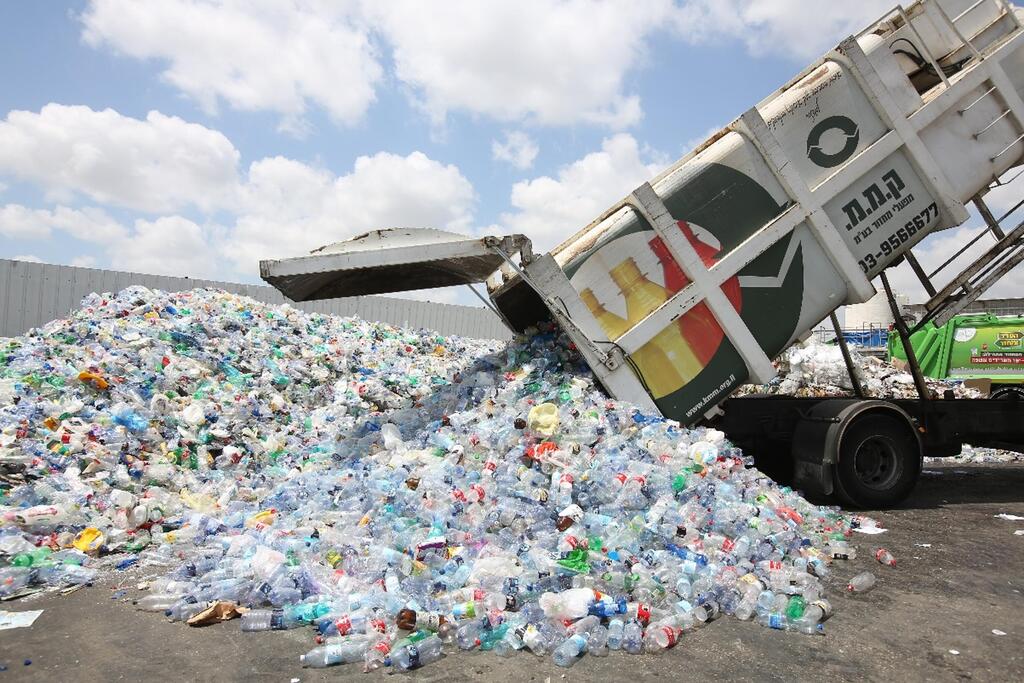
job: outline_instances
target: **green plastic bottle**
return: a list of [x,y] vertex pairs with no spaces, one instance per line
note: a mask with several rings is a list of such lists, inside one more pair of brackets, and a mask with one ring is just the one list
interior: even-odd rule
[[800,595],[793,595],[789,601],[786,610],[787,617],[792,621],[800,619],[804,614],[806,607],[806,600]]

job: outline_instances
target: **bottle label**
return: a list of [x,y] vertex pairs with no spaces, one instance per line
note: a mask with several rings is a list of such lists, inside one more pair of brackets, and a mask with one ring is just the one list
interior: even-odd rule
[[407,650],[409,665],[409,669],[419,668],[421,666],[419,650],[415,645],[408,645]]
[[667,639],[667,647],[671,647],[675,645],[676,639],[676,634],[675,629],[666,626],[661,629],[665,635]]
[[642,623],[647,623],[649,620],[651,615],[649,606],[643,603],[638,603],[636,613],[636,619]]
[[769,627],[775,629],[782,629],[784,626],[784,621],[781,614],[770,614],[768,622]]
[[339,635],[347,635],[350,631],[352,626],[350,618],[346,615],[340,619],[335,622],[336,627]]

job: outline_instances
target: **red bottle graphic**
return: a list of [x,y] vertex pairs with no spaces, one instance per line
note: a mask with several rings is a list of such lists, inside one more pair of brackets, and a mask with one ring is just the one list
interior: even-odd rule
[[[708,364],[720,345],[725,333],[707,305],[702,302],[691,309],[678,320],[683,335],[695,355],[703,367]],[[661,237],[656,237],[648,243],[663,267],[666,290],[673,294],[685,288],[690,282],[681,268],[672,256]],[[699,240],[685,220],[676,223],[707,268],[717,262],[717,253],[714,248]],[[741,307],[741,294],[738,278],[734,275],[722,285],[722,290],[738,312]]]

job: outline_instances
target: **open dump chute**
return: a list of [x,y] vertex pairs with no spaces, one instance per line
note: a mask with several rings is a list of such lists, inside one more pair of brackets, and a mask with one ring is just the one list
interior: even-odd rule
[[472,237],[440,230],[395,228],[373,231],[348,240],[321,247],[307,256],[260,262],[260,276],[294,302],[414,290],[482,282],[502,265],[506,255],[530,250],[530,241],[523,235]]

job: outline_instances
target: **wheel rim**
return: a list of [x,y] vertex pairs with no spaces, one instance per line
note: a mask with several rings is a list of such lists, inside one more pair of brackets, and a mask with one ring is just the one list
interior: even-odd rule
[[902,465],[897,448],[890,439],[882,436],[872,436],[864,440],[857,449],[854,458],[854,471],[859,481],[865,486],[871,489],[882,491],[890,489],[901,476]]

